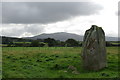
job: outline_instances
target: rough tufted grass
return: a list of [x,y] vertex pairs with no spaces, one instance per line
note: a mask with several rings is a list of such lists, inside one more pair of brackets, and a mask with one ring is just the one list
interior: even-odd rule
[[[3,63],[2,70],[2,77],[5,78],[114,78],[118,77],[118,47],[107,47],[107,59],[108,67],[103,69],[99,71],[89,71],[85,70],[82,68],[81,57],[81,49],[83,48],[79,47],[74,48],[72,47],[39,47],[41,48],[35,47],[3,47],[2,52]],[[68,69],[69,65],[70,66],[72,66],[76,68],[79,73],[79,74],[72,73],[74,72],[69,70]]]

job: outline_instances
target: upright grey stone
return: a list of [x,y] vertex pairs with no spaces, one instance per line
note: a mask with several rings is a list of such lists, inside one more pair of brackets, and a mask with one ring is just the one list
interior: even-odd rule
[[83,46],[82,55],[83,67],[88,70],[98,70],[103,68],[106,67],[107,63],[106,62],[106,49],[105,38],[105,34],[102,28],[100,27],[95,26],[97,25],[92,25],[92,27],[90,29],[86,30],[83,41]]

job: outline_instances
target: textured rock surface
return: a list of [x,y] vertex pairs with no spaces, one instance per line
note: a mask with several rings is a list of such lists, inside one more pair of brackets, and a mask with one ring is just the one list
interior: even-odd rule
[[105,38],[105,34],[102,28],[100,27],[95,26],[97,25],[92,25],[92,26],[88,31],[87,29],[84,36],[83,45],[82,55],[83,63],[83,67],[88,70],[98,70],[103,68],[106,67],[107,63],[106,65],[106,49]]

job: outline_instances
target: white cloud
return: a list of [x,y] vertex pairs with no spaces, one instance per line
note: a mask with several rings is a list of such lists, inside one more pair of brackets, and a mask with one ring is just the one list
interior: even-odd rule
[[45,25],[37,24],[2,24],[2,29],[1,27],[2,34],[3,36],[7,36],[18,37],[28,37],[40,34],[43,32],[45,27],[43,26]]

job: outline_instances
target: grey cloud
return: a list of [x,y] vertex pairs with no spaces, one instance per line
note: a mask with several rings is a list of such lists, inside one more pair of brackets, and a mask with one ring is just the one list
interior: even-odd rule
[[66,20],[72,18],[76,17],[77,16],[87,16],[95,14],[99,12],[103,7],[97,4],[90,2],[3,2],[2,5],[2,22],[5,23],[12,23],[19,24],[17,23],[26,24],[32,24],[37,23],[46,24],[55,22],[60,21]]

